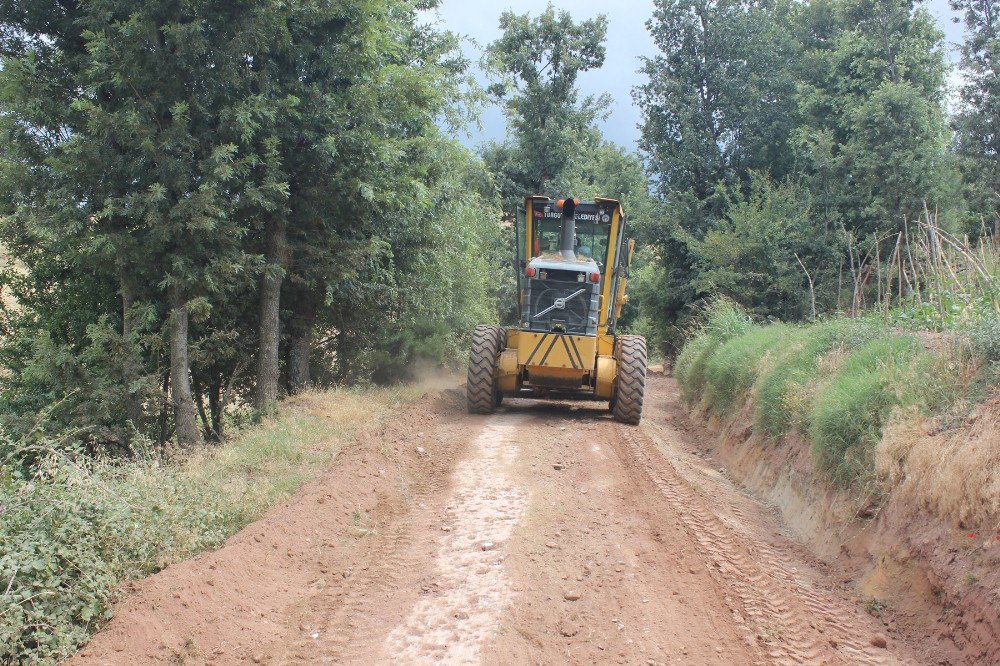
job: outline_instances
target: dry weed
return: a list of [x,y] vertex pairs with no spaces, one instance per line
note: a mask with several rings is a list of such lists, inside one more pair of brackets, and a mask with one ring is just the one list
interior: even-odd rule
[[838,371],[843,364],[844,360],[851,351],[842,345],[838,345],[828,352],[821,355],[818,360],[817,367],[817,374],[820,376],[827,376],[832,375]]
[[876,450],[876,468],[881,479],[960,528],[979,526],[989,529],[1000,529],[1000,394],[978,408],[962,426],[939,432],[935,421],[921,416],[914,410],[898,416],[886,430]]

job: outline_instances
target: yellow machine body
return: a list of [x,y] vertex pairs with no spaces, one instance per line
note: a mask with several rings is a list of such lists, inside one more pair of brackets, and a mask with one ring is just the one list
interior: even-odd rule
[[[520,395],[579,394],[596,399],[609,400],[613,398],[618,368],[615,326],[627,297],[625,293],[628,277],[628,269],[634,249],[634,241],[624,242],[625,217],[620,202],[610,199],[598,199],[593,202],[607,218],[607,251],[598,259],[603,265],[599,286],[599,304],[596,314],[596,330],[591,335],[552,331],[534,331],[528,325],[508,329],[497,367],[497,381],[499,389],[504,395]],[[537,212],[542,205],[548,210],[563,208],[560,202],[539,196],[527,198],[517,218],[518,234],[519,302],[524,306],[525,290],[520,274],[533,258],[540,256],[537,240],[540,236],[538,225],[543,218]]]
[[585,336],[556,333],[539,333],[512,329],[507,332],[506,348],[501,357],[499,376],[501,390],[506,394],[512,394],[525,388],[588,392],[601,399],[611,399],[616,366],[613,356],[615,339],[614,335]]

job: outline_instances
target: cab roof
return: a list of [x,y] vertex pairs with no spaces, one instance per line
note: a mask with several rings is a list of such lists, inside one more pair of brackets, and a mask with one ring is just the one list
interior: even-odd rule
[[[577,205],[584,204],[597,204],[599,203],[606,204],[610,203],[621,207],[621,202],[617,199],[601,197],[590,200],[578,200]],[[525,198],[534,202],[541,201],[548,203],[553,202],[559,203],[565,199],[556,199],[543,195],[533,195]]]

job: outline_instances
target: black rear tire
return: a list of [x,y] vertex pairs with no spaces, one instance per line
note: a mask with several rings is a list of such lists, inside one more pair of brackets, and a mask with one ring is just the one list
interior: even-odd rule
[[616,380],[615,394],[611,402],[612,415],[615,420],[625,424],[638,425],[641,420],[647,364],[647,350],[645,338],[639,336],[625,335],[619,337],[618,372]]
[[502,399],[497,380],[497,367],[499,356],[506,343],[506,336],[499,326],[481,325],[476,327],[470,352],[466,387],[468,411],[475,414],[489,414],[495,412]]

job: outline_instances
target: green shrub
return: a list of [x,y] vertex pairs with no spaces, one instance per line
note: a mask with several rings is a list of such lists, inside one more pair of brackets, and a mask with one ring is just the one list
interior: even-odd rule
[[890,379],[890,368],[912,361],[920,349],[919,342],[913,337],[893,336],[868,341],[846,355],[841,364],[816,391],[808,418],[809,426],[808,432],[813,451],[822,467],[838,481],[846,484],[870,474],[872,470],[871,457],[875,444],[880,440],[882,428],[892,409],[901,403],[899,389]]
[[742,308],[727,300],[721,299],[709,306],[704,326],[705,331],[716,338],[720,343],[745,333],[751,329],[754,325],[752,320]]
[[977,367],[978,363],[971,358],[968,344],[959,338],[953,338],[943,344],[941,349],[934,353],[921,350],[907,362],[887,367],[888,378],[898,393],[901,407],[914,409],[925,416],[941,416],[940,425],[960,423],[967,417],[971,408],[989,395],[990,390],[983,382],[984,377]]
[[706,364],[709,357],[719,345],[750,330],[754,326],[749,316],[737,306],[726,300],[719,300],[708,307],[702,317],[702,322],[694,334],[684,346],[674,366],[674,374],[680,386],[682,397],[690,401],[700,394],[705,386],[706,378]]
[[[131,531],[122,505],[109,505],[81,489],[78,475],[67,465],[53,461],[43,477],[31,480],[9,479],[3,492],[4,506],[0,515],[0,540],[4,545],[0,558],[0,586],[10,591],[0,599],[0,661],[16,663],[30,656],[31,660],[48,661],[63,656],[85,639],[96,625],[110,616],[110,594],[120,577],[120,569],[131,541],[120,537]],[[115,529],[115,522],[121,523],[121,529]]]
[[1000,314],[995,312],[982,318],[972,326],[969,334],[974,352],[982,361],[988,364],[1000,364]]
[[865,468],[870,468],[868,454],[880,438],[882,422],[888,411],[895,403],[894,398],[876,372],[838,376],[819,392],[812,406],[809,433],[813,449],[820,463],[838,481],[847,482],[864,473]]
[[711,408],[718,412],[724,412],[748,394],[758,376],[759,369],[758,364],[766,354],[785,341],[792,331],[791,327],[779,325],[764,327],[754,327],[722,344],[706,360],[705,366],[706,380],[704,399]]
[[222,476],[212,483],[184,468],[149,462],[113,465],[68,457],[52,450],[30,477],[11,476],[0,494],[0,539],[6,545],[0,556],[0,582],[11,590],[0,600],[0,660],[54,661],[67,655],[111,615],[111,594],[121,580],[150,574],[163,565],[215,547],[258,515],[263,505],[256,498],[240,492],[226,494]]
[[[873,451],[894,408],[912,408],[929,416],[940,415],[945,423],[960,417],[972,402],[989,394],[991,373],[974,372],[984,361],[1000,368],[1000,320],[983,316],[969,334],[970,343],[957,336],[943,337],[936,352],[926,352],[917,336],[896,334],[880,315],[854,318],[841,317],[799,327],[782,324],[755,326],[738,308],[724,302],[707,309],[702,327],[683,349],[674,369],[685,401],[699,401],[719,414],[737,410],[746,395],[754,395],[754,422],[756,431],[772,438],[782,437],[792,426],[807,435],[816,462],[834,480],[845,485],[868,483],[874,471]],[[970,349],[977,358],[970,360]]]

